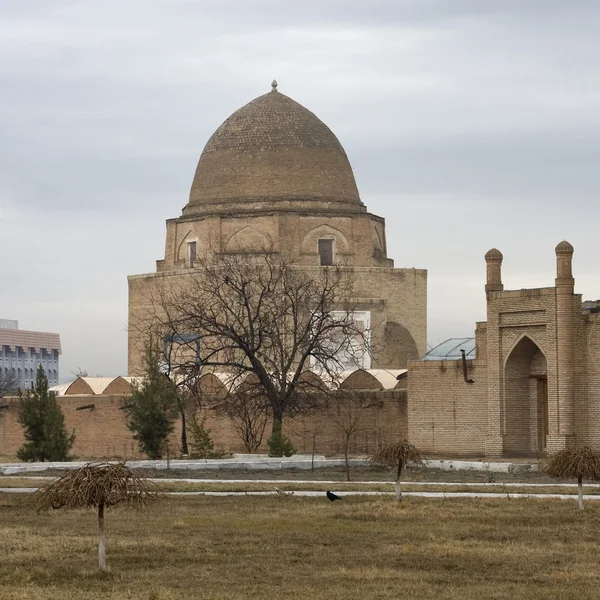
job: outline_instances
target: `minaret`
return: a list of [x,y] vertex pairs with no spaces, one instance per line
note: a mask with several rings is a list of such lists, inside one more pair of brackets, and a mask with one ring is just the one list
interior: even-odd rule
[[500,351],[500,340],[499,315],[496,304],[491,297],[493,292],[503,292],[504,288],[501,275],[501,267],[503,259],[502,253],[497,248],[492,248],[485,254],[486,268],[486,282],[485,286],[487,313],[486,339],[487,351],[488,418],[488,422],[485,446],[487,456],[501,456],[504,448],[501,401],[500,401],[502,374],[502,359]]
[[[572,258],[574,250],[572,245],[566,241],[562,241],[556,246],[557,276],[555,280],[556,292],[556,348],[558,383],[558,433],[562,436],[570,436],[574,434],[574,330],[573,300],[574,290],[574,280],[572,272]],[[570,445],[566,439],[563,447]]]
[[486,268],[486,282],[485,289],[486,293],[490,292],[503,291],[504,287],[502,283],[501,274],[501,267],[503,259],[502,253],[497,248],[492,248],[485,254]]

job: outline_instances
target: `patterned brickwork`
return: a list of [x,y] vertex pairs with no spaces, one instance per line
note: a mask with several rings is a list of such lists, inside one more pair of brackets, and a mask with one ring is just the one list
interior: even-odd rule
[[274,90],[252,101],[231,115],[215,132],[208,142],[200,158],[190,193],[190,200],[183,214],[225,214],[257,208],[276,207],[283,210],[286,203],[319,202],[322,208],[355,211],[363,210],[350,164],[343,148],[331,130],[311,112],[290,98]]

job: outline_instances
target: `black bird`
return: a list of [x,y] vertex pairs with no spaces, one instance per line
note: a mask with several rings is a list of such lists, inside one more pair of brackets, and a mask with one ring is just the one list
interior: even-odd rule
[[332,502],[334,502],[335,500],[339,500],[343,499],[339,496],[335,494],[330,491],[327,491],[326,494],[327,498]]

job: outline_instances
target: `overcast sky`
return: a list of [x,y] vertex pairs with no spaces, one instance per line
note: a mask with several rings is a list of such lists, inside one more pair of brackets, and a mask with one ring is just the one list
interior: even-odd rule
[[428,268],[428,341],[432,346],[451,336],[472,336],[476,320],[485,320],[484,253],[493,246],[504,252],[503,277],[506,289],[554,285],[555,267],[554,245],[566,238],[574,245],[575,288],[587,299],[599,298],[598,256],[600,217],[600,2],[593,0],[105,0],[0,0],[0,318],[18,319],[20,328],[59,332],[62,339],[61,380],[78,367],[107,377],[126,373],[127,275],[155,271],[155,260],[164,256],[165,219],[179,216],[186,202],[197,161],[209,136],[230,113],[270,89],[271,79],[278,78],[280,90],[316,113],[338,136],[352,162],[362,199],[370,211],[386,218],[389,255],[398,267]]

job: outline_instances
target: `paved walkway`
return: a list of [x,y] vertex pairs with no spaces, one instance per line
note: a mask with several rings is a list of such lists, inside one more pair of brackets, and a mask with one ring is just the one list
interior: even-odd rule
[[[323,456],[315,456],[314,462],[309,455],[297,455],[285,458],[274,458],[261,455],[245,455],[235,455],[229,459],[153,461],[149,460],[127,461],[129,467],[134,468],[167,470],[220,470],[224,469],[249,470],[266,470],[297,469],[308,470],[313,468],[340,467],[346,466],[343,459],[327,459]],[[539,468],[537,462],[508,462],[453,460],[426,460],[424,465],[428,468],[448,471],[471,470],[489,472],[520,474],[530,472],[537,472]],[[13,463],[6,463],[0,464],[0,475],[7,475],[23,473],[39,472],[51,469],[69,470],[78,468],[88,463],[80,461],[73,462]],[[370,462],[366,458],[349,460],[351,466],[369,466]]]

